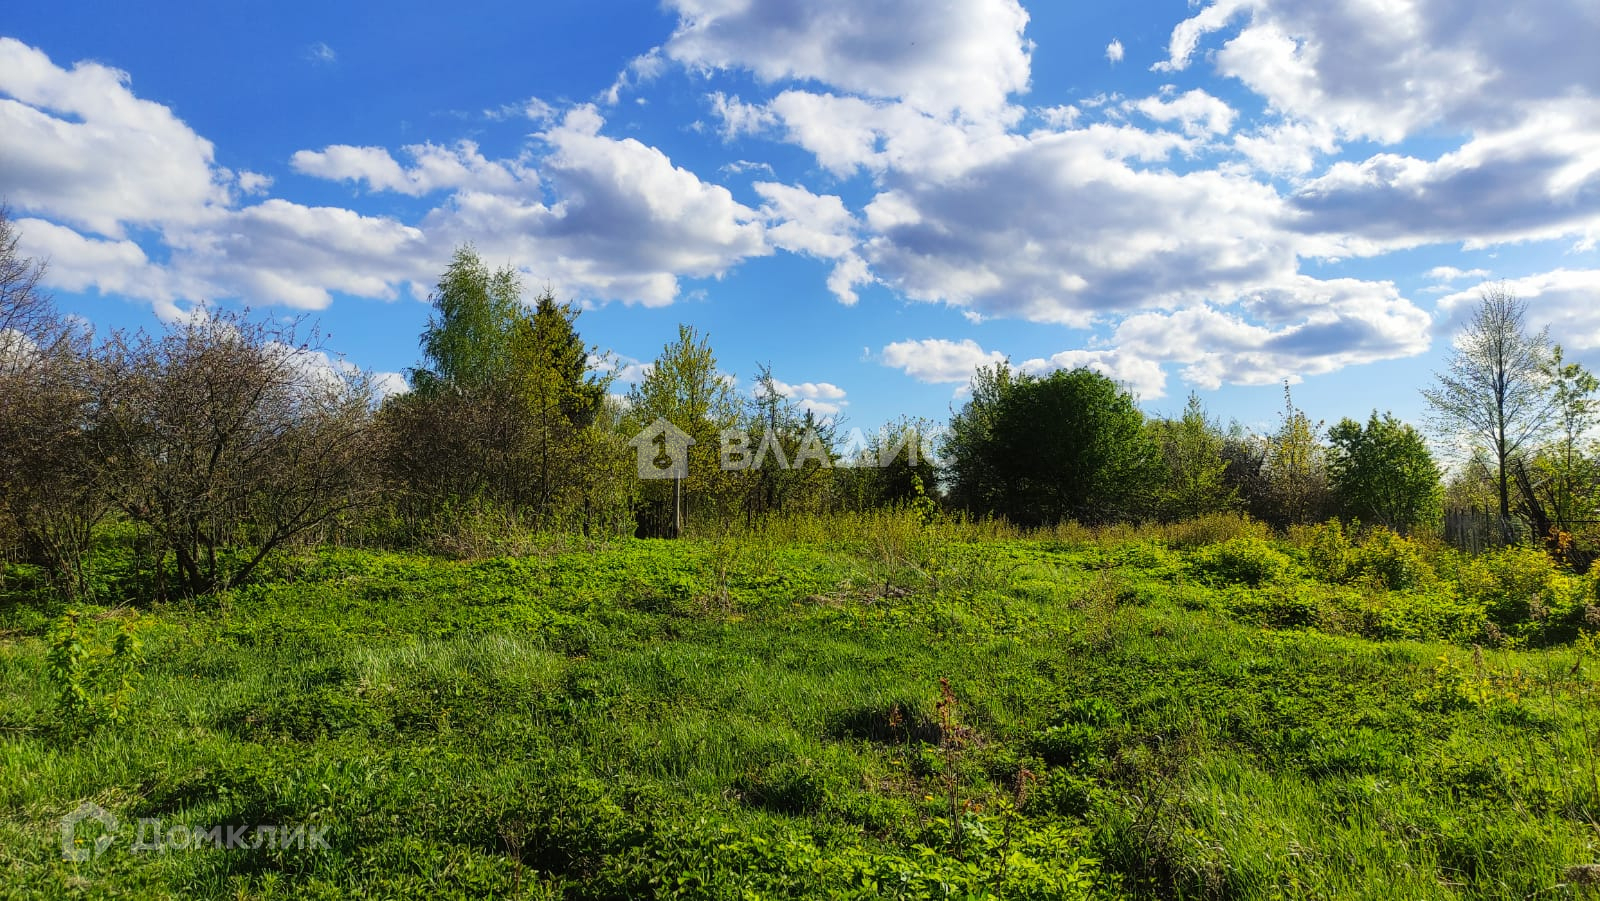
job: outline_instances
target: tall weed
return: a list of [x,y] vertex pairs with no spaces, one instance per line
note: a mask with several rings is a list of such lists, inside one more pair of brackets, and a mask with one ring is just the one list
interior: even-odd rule
[[120,724],[125,719],[131,699],[142,676],[144,657],[139,631],[142,625],[136,613],[115,619],[86,616],[76,610],[69,610],[55,625],[50,634],[47,657],[48,673],[57,693],[56,707],[63,731],[70,736],[80,735],[102,724]]

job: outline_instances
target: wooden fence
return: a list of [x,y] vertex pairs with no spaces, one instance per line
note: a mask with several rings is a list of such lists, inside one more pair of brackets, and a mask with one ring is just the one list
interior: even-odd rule
[[1514,517],[1503,518],[1493,511],[1471,509],[1463,510],[1458,509],[1446,512],[1444,522],[1444,538],[1452,547],[1475,554],[1510,545],[1528,543],[1529,531],[1527,524]]

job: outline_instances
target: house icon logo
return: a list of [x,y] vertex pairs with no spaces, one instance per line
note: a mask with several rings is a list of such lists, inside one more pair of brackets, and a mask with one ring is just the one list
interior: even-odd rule
[[[63,859],[72,862],[83,862],[97,858],[105,852],[114,841],[119,825],[115,815],[96,804],[86,801],[61,820],[61,839]],[[101,834],[91,842],[86,835],[79,833],[92,833],[88,823],[99,823]]]
[[658,418],[632,437],[627,443],[636,449],[638,474],[641,479],[682,479],[688,477],[688,447],[696,443],[691,436],[663,418]]

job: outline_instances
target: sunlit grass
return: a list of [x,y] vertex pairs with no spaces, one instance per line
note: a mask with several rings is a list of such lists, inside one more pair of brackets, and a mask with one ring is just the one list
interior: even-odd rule
[[[940,896],[990,893],[1012,897],[1582,897],[1580,866],[1600,861],[1597,687],[1592,639],[1579,627],[1594,584],[1517,558],[1464,563],[1424,547],[1433,577],[1421,591],[1392,591],[1354,575],[1328,582],[1306,550],[1311,538],[1282,543],[1244,519],[1094,531],[1070,526],[1023,536],[1001,523],[934,521],[891,512],[768,522],[758,530],[691,539],[546,546],[527,557],[456,561],[411,554],[325,549],[281,566],[276,581],[215,598],[148,608],[144,671],[128,721],[73,738],[58,729],[43,628],[59,610],[12,595],[0,653],[0,892],[17,896],[466,897]],[[196,826],[250,823],[327,826],[328,849],[137,852],[128,847],[140,817]],[[89,863],[61,860],[59,818],[85,800],[105,806],[124,824],[123,840]],[[1269,546],[1284,559],[1253,588],[1210,548]],[[1544,617],[1491,611],[1508,584],[1543,586]],[[1474,649],[1483,636],[1452,633],[1463,622],[1502,622],[1503,647]],[[951,684],[955,730],[940,728],[940,679]],[[949,819],[952,785],[964,824],[958,835]]]

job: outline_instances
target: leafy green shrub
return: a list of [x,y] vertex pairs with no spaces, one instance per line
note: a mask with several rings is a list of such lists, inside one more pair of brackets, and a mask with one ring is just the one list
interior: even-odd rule
[[1379,597],[1375,611],[1375,619],[1368,631],[1362,633],[1365,637],[1382,640],[1444,640],[1461,643],[1481,641],[1488,621],[1483,605],[1474,600],[1462,598],[1445,586],[1436,585],[1426,590],[1391,593]]
[[1594,567],[1580,579],[1576,579],[1569,609],[1562,616],[1563,624],[1571,633],[1569,637],[1575,638],[1585,633],[1592,633],[1600,631],[1600,567]]
[[862,791],[830,797],[827,806],[828,813],[862,830],[882,835],[906,828],[915,821],[915,809],[908,801],[902,798],[884,796]]
[[1289,541],[1305,553],[1307,565],[1314,576],[1326,582],[1343,583],[1353,576],[1353,546],[1339,520],[1333,519],[1319,525],[1290,527]]
[[647,848],[608,863],[628,876],[611,896],[668,898],[821,897],[843,899],[932,899],[998,897],[1037,901],[1100,898],[1115,886],[1087,851],[1084,831],[1018,820],[1009,827],[995,817],[969,816],[970,845],[963,856],[941,853],[926,844],[914,845],[907,853],[884,852],[862,847],[821,847],[811,837],[681,819],[665,822],[654,830]]
[[1350,627],[1347,623],[1348,617],[1328,609],[1330,597],[1346,590],[1318,584],[1301,582],[1265,585],[1258,589],[1248,590],[1236,586],[1225,591],[1225,607],[1231,616],[1245,622],[1270,628],[1287,629],[1317,627],[1336,632],[1359,631],[1359,627]]
[[1109,564],[1130,569],[1141,570],[1158,577],[1170,576],[1182,570],[1182,559],[1157,541],[1145,539],[1133,541],[1118,546],[1105,552],[1105,559]]
[[1293,564],[1288,556],[1261,538],[1236,538],[1197,551],[1189,558],[1190,569],[1201,581],[1214,585],[1239,585],[1258,587],[1283,579],[1291,572]]
[[1088,762],[1097,755],[1102,744],[1102,736],[1100,730],[1087,723],[1068,723],[1039,730],[1030,741],[1030,749],[1049,765],[1060,767],[1076,767]]
[[1313,628],[1331,634],[1353,635],[1374,640],[1441,640],[1471,642],[1482,640],[1486,618],[1481,604],[1460,598],[1446,586],[1436,584],[1420,591],[1392,592],[1370,586],[1325,584],[1318,582],[1284,582],[1253,590],[1235,587],[1220,592],[1227,614],[1240,621],[1275,629]]
[[1051,769],[1028,794],[1023,807],[1024,812],[1062,816],[1083,816],[1091,809],[1097,789],[1096,783],[1089,777],[1063,769]]
[[57,708],[64,732],[77,735],[103,723],[119,723],[124,719],[128,704],[140,679],[144,657],[138,631],[141,625],[136,615],[122,618],[120,622],[84,616],[79,611],[69,610],[55,625],[50,635],[47,656],[48,673],[57,690]]
[[934,744],[939,742],[942,733],[940,723],[915,701],[902,699],[886,706],[868,705],[837,712],[827,716],[826,734],[835,738],[852,738],[887,744],[920,742]]
[[1555,610],[1566,611],[1576,600],[1575,580],[1563,574],[1555,562],[1542,551],[1512,546],[1465,561],[1457,572],[1459,595],[1482,605],[1492,625],[1516,637],[1525,637],[1545,626]]
[[1352,559],[1352,567],[1358,577],[1372,585],[1392,591],[1409,591],[1431,584],[1438,576],[1416,543],[1389,530],[1380,528],[1373,531],[1355,552]]
[[1048,727],[1037,732],[1029,742],[1030,749],[1048,764],[1061,767],[1081,766],[1099,756],[1104,748],[1108,738],[1107,731],[1122,723],[1121,714],[1113,705],[1097,697],[1088,697],[1075,700],[1066,706]]
[[390,728],[406,731],[438,731],[439,715],[427,708],[406,706],[403,702],[416,702],[416,698],[406,698],[397,706],[402,710],[391,725],[382,709],[364,700],[354,697],[347,685],[324,684],[278,695],[258,703],[239,707],[224,714],[218,723],[239,737],[254,740],[285,738],[306,742],[343,735],[373,736]]
[[1123,718],[1119,710],[1112,704],[1099,697],[1091,696],[1074,700],[1064,708],[1062,713],[1056,721],[1060,723],[1081,723],[1100,728],[1111,728],[1121,724]]
[[623,587],[619,600],[623,606],[642,612],[675,615],[687,615],[695,611],[695,600],[702,592],[703,586],[691,575],[673,572],[662,572],[635,580]]

